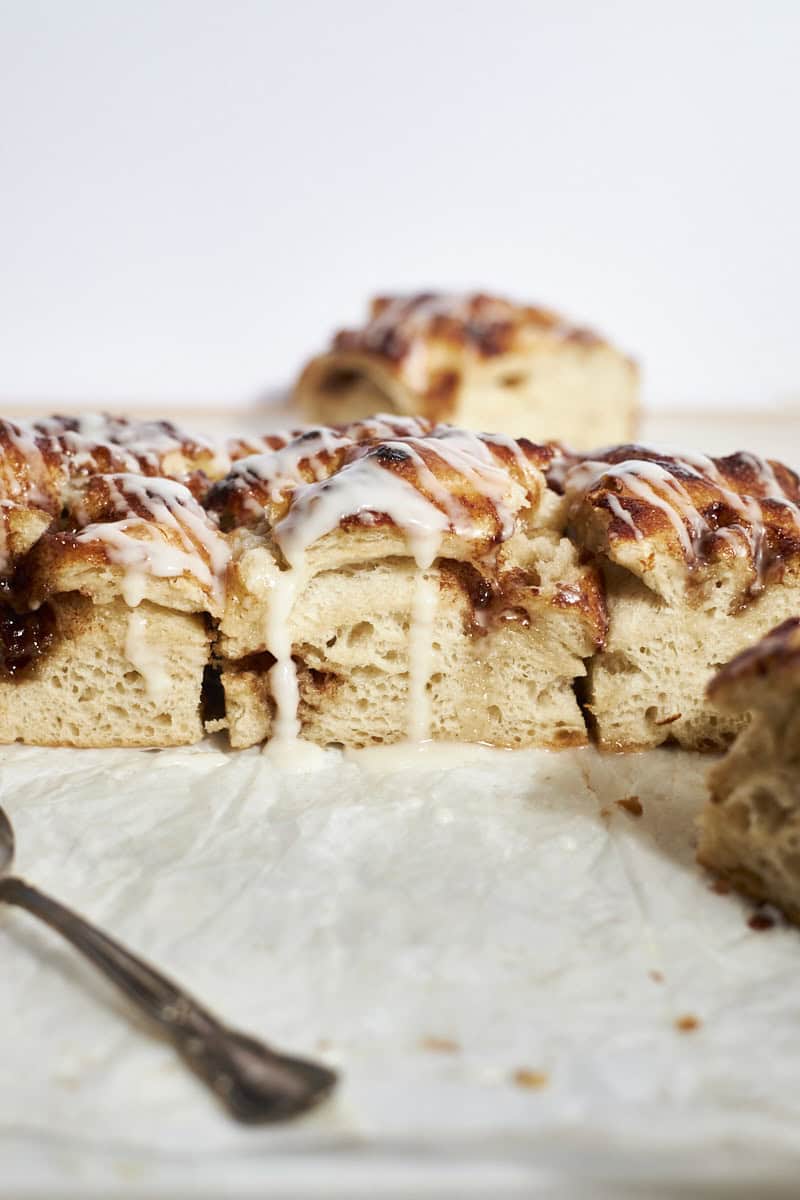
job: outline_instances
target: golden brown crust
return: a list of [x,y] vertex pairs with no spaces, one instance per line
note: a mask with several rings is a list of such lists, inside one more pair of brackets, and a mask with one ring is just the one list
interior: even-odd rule
[[60,457],[68,475],[72,478],[98,474],[127,472],[182,480],[198,470],[213,479],[223,473],[228,464],[227,455],[219,453],[210,442],[186,431],[169,421],[142,421],[111,414],[91,414],[80,417],[55,415],[35,423],[32,427],[40,446],[46,446],[51,455]]
[[370,418],[331,427],[317,426],[249,439],[240,439],[227,443],[233,464],[227,475],[212,486],[206,498],[206,507],[219,515],[223,528],[229,530],[238,526],[253,526],[266,519],[272,524],[288,512],[290,493],[301,485],[319,482],[330,477],[345,463],[347,452],[357,446],[379,443],[381,439],[425,436],[433,430],[432,424],[421,418],[378,415]]
[[487,358],[508,353],[519,346],[531,332],[542,333],[587,345],[599,345],[603,340],[590,331],[573,326],[552,311],[536,306],[522,305],[483,293],[460,295],[427,292],[408,296],[381,296],[371,300],[369,321],[359,330],[341,330],[333,338],[333,350],[368,353],[398,364],[410,355],[418,339],[440,340]]
[[[381,476],[375,468],[401,480],[440,513],[448,529],[473,542],[477,553],[511,535],[515,513],[525,510],[536,513],[545,491],[543,471],[556,453],[553,447],[537,445],[526,439],[515,440],[501,435],[477,435],[419,420],[383,416],[349,425],[308,430],[270,452],[236,462],[226,478],[214,485],[208,496],[208,507],[219,514],[223,530],[266,523],[271,529],[306,517],[331,486],[342,492],[342,510],[337,525],[345,530],[368,525],[372,530],[398,527],[394,515],[381,509]],[[357,483],[357,477],[371,471],[375,498],[373,506],[363,504],[364,488],[352,486],[353,509],[349,511],[346,498],[349,486]]]
[[697,454],[673,455],[643,446],[627,445],[585,456],[564,457],[551,475],[550,483],[562,486],[568,498],[571,524],[580,540],[591,550],[604,554],[646,578],[658,557],[670,559],[692,573],[714,564],[727,564],[735,574],[740,601],[745,601],[800,560],[800,477],[782,464],[743,452],[716,459]]
[[92,476],[72,491],[65,515],[66,528],[45,533],[22,560],[13,582],[17,601],[34,608],[55,593],[75,590],[94,595],[94,590],[126,594],[135,605],[144,595],[186,611],[206,611],[221,616],[229,551],[224,537],[186,486],[163,478],[122,474]]
[[59,511],[61,492],[68,474],[62,455],[48,438],[37,436],[33,430],[9,421],[0,420],[0,498],[23,506],[29,505],[54,514]]

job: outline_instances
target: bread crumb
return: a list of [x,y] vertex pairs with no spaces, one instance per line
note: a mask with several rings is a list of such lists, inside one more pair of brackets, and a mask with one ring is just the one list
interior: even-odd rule
[[533,1090],[541,1089],[547,1085],[549,1081],[549,1077],[546,1073],[526,1068],[519,1068],[513,1072],[512,1081],[517,1087]]
[[462,1049],[457,1041],[447,1038],[435,1036],[425,1036],[420,1041],[420,1047],[428,1051],[438,1053],[457,1053]]
[[616,805],[632,816],[638,818],[643,815],[643,807],[638,796],[633,795],[616,801]]
[[687,1033],[695,1031],[700,1027],[701,1023],[699,1018],[691,1014],[688,1014],[677,1017],[674,1023],[676,1028],[681,1032]]
[[766,912],[757,911],[750,916],[747,924],[752,930],[761,932],[772,929],[776,923],[773,917]]
[[664,977],[663,973],[659,970],[652,969],[648,973],[650,978],[655,982],[660,983],[664,982]]

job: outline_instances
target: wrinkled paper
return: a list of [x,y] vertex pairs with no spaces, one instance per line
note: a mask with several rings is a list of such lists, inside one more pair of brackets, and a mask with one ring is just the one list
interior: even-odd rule
[[[484,1194],[585,1171],[622,1180],[672,1177],[684,1180],[796,1179],[800,1160],[800,934],[780,923],[764,933],[751,930],[745,901],[714,892],[693,859],[694,824],[709,760],[676,751],[602,757],[591,751],[461,754],[450,767],[422,755],[408,769],[382,768],[380,755],[357,762],[332,751],[310,774],[282,771],[257,751],[232,754],[212,744],[172,751],[75,751],[9,747],[0,751],[0,796],[17,830],[17,871],[96,921],[182,983],[229,1022],[286,1050],[319,1056],[342,1071],[341,1087],[328,1105],[293,1125],[248,1130],[232,1123],[164,1042],[152,1037],[109,986],[69,947],[23,912],[0,910],[0,1195],[159,1195],[182,1191],[254,1195],[270,1181],[270,1195],[355,1194],[414,1166],[413,1191],[462,1178],[461,1195]],[[615,803],[635,794],[644,810],[638,819]]]

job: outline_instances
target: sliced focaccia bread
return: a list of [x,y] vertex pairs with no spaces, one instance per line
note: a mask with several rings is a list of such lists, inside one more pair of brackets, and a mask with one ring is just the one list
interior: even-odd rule
[[210,656],[209,616],[220,616],[224,608],[224,582],[228,558],[226,540],[186,487],[171,480],[124,474],[93,476],[71,487],[61,522],[69,527],[44,533],[18,565],[13,584],[13,602],[4,607],[0,624],[0,741],[84,746],[185,744],[202,738],[201,688]]
[[356,420],[377,412],[413,415],[479,430],[507,430],[539,440],[558,439],[582,448],[631,438],[638,405],[638,372],[634,363],[593,333],[573,326],[550,311],[482,294],[462,295],[426,294],[375,298],[363,328],[338,332],[329,350],[309,362],[298,380],[294,396],[309,420],[332,424]]
[[559,533],[563,503],[547,486],[543,472],[555,452],[528,442],[437,427],[424,436],[372,437],[360,426],[312,431],[268,454],[240,462],[209,496],[234,547],[227,603],[219,638],[230,737],[234,746],[301,733],[308,740],[352,746],[436,737],[512,746],[580,744],[587,736],[572,684],[602,637],[605,613],[595,570],[580,566],[573,548]]
[[0,636],[6,644],[0,681],[0,742],[87,747],[130,746],[160,747],[195,743],[203,737],[200,693],[211,641],[202,617],[145,602],[132,609],[119,597],[98,605],[76,591],[53,597],[35,613],[0,616]]
[[709,773],[710,796],[702,815],[698,859],[754,899],[778,904],[793,921],[800,923],[800,617],[786,621],[723,668],[709,685],[709,699],[722,713],[740,717],[751,713],[751,721],[725,756]]
[[670,455],[638,446],[622,446],[586,461],[557,464],[556,472],[568,503],[570,533],[579,547],[595,556],[604,573],[609,617],[608,639],[591,663],[588,698],[600,745],[607,749],[640,749],[672,739],[689,748],[708,749],[723,746],[746,719],[744,713],[716,711],[705,698],[706,681],[720,666],[784,618],[800,610],[800,481],[794,471],[745,453],[713,459],[700,455]]

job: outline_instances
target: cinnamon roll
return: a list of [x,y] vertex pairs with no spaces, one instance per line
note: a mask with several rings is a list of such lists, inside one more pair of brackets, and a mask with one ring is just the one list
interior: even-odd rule
[[593,332],[573,325],[551,311],[483,294],[455,295],[424,293],[416,295],[374,298],[363,327],[337,332],[328,351],[310,360],[296,383],[295,399],[309,420],[330,424],[351,421],[379,412],[421,417],[479,430],[502,429],[540,441],[558,439],[579,448],[626,440],[633,436],[638,402],[638,371],[635,364]]

